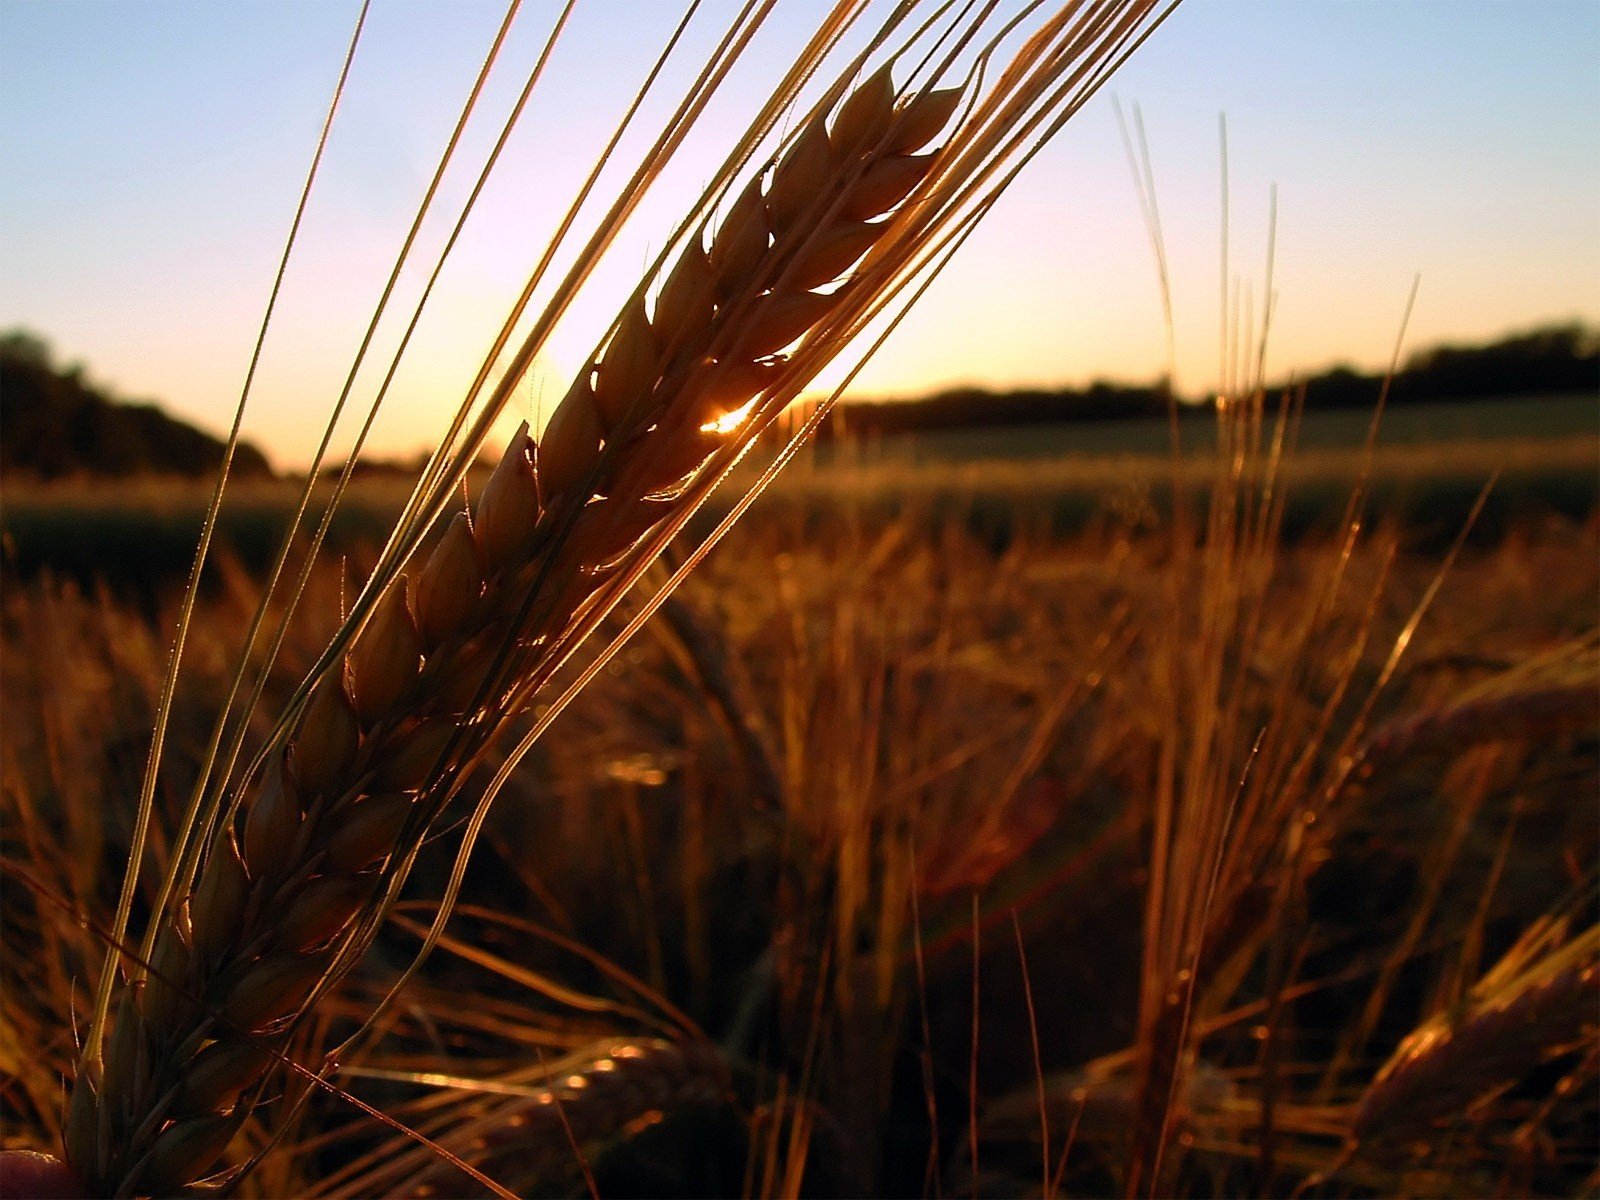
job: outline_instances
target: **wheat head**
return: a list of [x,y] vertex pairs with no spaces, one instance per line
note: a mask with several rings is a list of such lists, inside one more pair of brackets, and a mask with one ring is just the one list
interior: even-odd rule
[[81,1079],[73,1094],[68,1130],[70,1160],[91,1185],[108,1192],[167,1192],[208,1172],[249,1109],[240,1098],[259,1087],[282,1047],[281,1030],[340,970],[341,936],[382,886],[381,865],[417,815],[417,800],[470,715],[522,682],[607,577],[607,568],[672,507],[662,495],[698,468],[729,436],[718,422],[753,398],[778,370],[772,356],[819,325],[844,299],[848,285],[821,292],[868,252],[887,225],[870,221],[901,203],[928,170],[932,155],[913,155],[951,119],[960,91],[931,92],[897,106],[886,69],[851,94],[828,127],[816,119],[778,162],[767,190],[757,175],[736,202],[708,249],[692,241],[666,278],[650,316],[641,297],[630,304],[598,363],[575,382],[536,447],[523,429],[508,446],[469,519],[460,513],[416,574],[415,587],[393,587],[349,656],[347,673],[323,681],[281,754],[213,841],[190,900],[157,939],[147,980],[122,994],[100,1079]]
[[[98,1195],[168,1194],[214,1174],[232,1139],[273,1080],[300,1017],[354,965],[375,934],[421,843],[495,733],[540,689],[765,424],[903,281],[954,215],[1007,156],[1039,138],[1052,104],[1069,112],[1102,77],[1073,64],[1103,62],[1131,45],[1154,4],[1135,0],[1108,6],[1067,6],[1017,52],[1013,71],[956,121],[970,88],[926,88],[898,97],[889,64],[810,114],[779,156],[738,191],[708,242],[704,225],[688,233],[673,260],[640,285],[535,442],[525,427],[510,441],[472,511],[458,512],[435,547],[414,554],[363,615],[341,661],[335,657],[248,780],[196,836],[205,847],[177,903],[159,909],[141,959],[95,1023],[68,1107],[64,1140],[70,1165]],[[922,152],[955,122],[941,150]]]
[[1437,1012],[1406,1037],[1370,1083],[1354,1111],[1349,1133],[1352,1146],[1371,1146],[1427,1137],[1434,1122],[1464,1115],[1476,1101],[1512,1085],[1545,1058],[1593,1036],[1600,1025],[1600,927],[1593,927],[1562,943],[1558,927],[1535,927],[1474,987],[1459,1011]]

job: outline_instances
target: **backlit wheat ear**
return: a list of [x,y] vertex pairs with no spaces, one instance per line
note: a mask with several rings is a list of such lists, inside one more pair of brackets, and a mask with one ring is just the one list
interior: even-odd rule
[[[913,278],[933,273],[1009,180],[1005,160],[1046,137],[1104,76],[1089,70],[1126,50],[1155,10],[1152,0],[1126,0],[1086,37],[1071,5],[1049,15],[936,153],[925,150],[952,123],[965,91],[924,89],[898,101],[887,66],[850,92],[835,84],[831,114],[808,114],[779,157],[737,192],[707,243],[704,225],[680,231],[676,257],[635,293],[534,444],[524,428],[508,444],[471,514],[457,513],[437,547],[417,549],[427,520],[404,520],[321,668],[316,692],[289,710],[229,801],[199,816],[169,883],[176,905],[164,903],[142,941],[150,960],[113,999],[113,977],[105,979],[68,1114],[70,1164],[99,1193],[125,1195],[179,1190],[213,1173],[305,1011],[355,963],[375,934],[424,838],[496,731],[551,677],[775,412]],[[808,53],[786,74],[694,219],[697,223],[788,107],[815,67]],[[989,13],[946,13],[953,52],[993,55],[1012,30],[984,49],[972,44]],[[420,488],[407,514],[443,512],[451,490]],[[650,157],[631,186],[647,188],[663,160]],[[813,50],[826,53],[838,34],[820,30]],[[539,341],[532,334],[515,361],[525,366]],[[652,155],[672,153],[667,135]]]
[[[770,358],[817,327],[844,298],[843,287],[820,292],[866,254],[887,225],[870,222],[906,199],[933,160],[907,157],[950,119],[959,94],[934,91],[898,108],[882,72],[845,102],[831,133],[816,119],[777,163],[769,187],[748,186],[709,249],[692,240],[664,281],[650,315],[641,296],[630,302],[594,368],[575,381],[536,448],[524,430],[511,440],[479,499],[473,522],[459,514],[409,583],[403,575],[383,597],[348,657],[348,686],[332,675],[311,698],[285,747],[241,806],[241,819],[212,844],[183,919],[160,933],[151,976],[120,1005],[103,1077],[77,1086],[69,1154],[90,1185],[107,1193],[161,1192],[182,1186],[210,1171],[244,1115],[244,1100],[270,1069],[288,1024],[339,970],[339,939],[382,886],[377,864],[392,852],[475,696],[492,702],[514,682],[489,676],[500,646],[548,644],[603,578],[599,569],[646,533],[672,506],[652,498],[698,468],[733,431],[716,424],[759,393],[779,368]],[[536,577],[547,581],[548,603],[527,605],[527,589]]]

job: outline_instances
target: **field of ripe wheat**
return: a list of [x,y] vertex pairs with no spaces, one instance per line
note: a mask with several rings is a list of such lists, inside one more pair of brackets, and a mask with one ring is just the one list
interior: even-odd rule
[[[75,500],[48,490],[9,500],[0,633],[0,983],[0,1193],[10,1196],[1582,1195],[1596,1190],[1600,857],[1593,803],[1600,780],[1600,561],[1591,431],[1484,446],[1299,449],[1303,398],[1264,387],[1270,315],[1236,289],[1203,447],[1140,463],[975,459],[968,470],[801,449],[878,344],[938,277],[1034,155],[1171,13],[1157,0],[820,5],[762,73],[764,91],[695,170],[697,194],[664,226],[557,398],[500,440],[642,199],[681,166],[688,138],[774,6],[750,0],[680,62],[673,32],[554,229],[424,462],[390,483],[362,484],[361,453],[449,256],[563,33],[572,5],[553,14],[520,94],[485,88],[520,10],[509,4],[301,477],[231,488],[229,474],[284,278],[369,12],[361,9],[242,386],[234,428],[202,502],[167,484]],[[1163,256],[1150,164],[1129,141],[1142,207]],[[484,94],[510,104],[497,138],[469,123]],[[430,276],[415,239],[455,206]],[[463,146],[481,173],[440,186]]]
[[[1218,486],[1189,527],[1131,528],[1115,513],[1074,536],[1015,530],[999,547],[965,521],[906,512],[888,521],[863,505],[754,514],[541,738],[493,812],[438,950],[399,993],[376,1038],[301,1106],[266,1105],[234,1135],[242,1152],[272,1147],[246,1188],[260,1195],[468,1194],[455,1154],[516,1194],[637,1194],[1110,1194],[1141,1161],[1163,1194],[1230,1195],[1253,1189],[1318,1195],[1569,1194],[1592,1168],[1596,720],[1596,524],[1544,514],[1446,555],[1417,548],[1403,525],[1281,544],[1259,502]],[[47,578],[8,587],[4,621],[6,1131],[11,1144],[52,1149],[76,1042],[62,1014],[96,970],[104,930],[82,919],[115,903],[177,589],[154,611]],[[175,824],[227,685],[228,650],[253,608],[255,581],[236,568],[204,602],[191,629],[197,670],[174,700],[155,828]],[[299,1036],[308,1050],[350,1031],[405,971],[449,877],[448,841],[425,852],[373,949]],[[314,662],[350,580],[322,572],[269,680],[269,709]],[[437,1145],[415,1145],[387,1122],[400,1121]],[[156,841],[150,888],[169,850]],[[1152,1101],[1153,1063],[1169,1075]]]
[[[1151,526],[1109,506],[1090,529],[1064,536],[916,506],[888,517],[867,499],[771,497],[541,739],[497,807],[440,950],[402,991],[380,1041],[338,1073],[338,1087],[525,1195],[572,1190],[589,1170],[601,1194],[1024,1192],[1097,1195],[1116,1190],[1140,1149],[1163,1159],[1160,1191],[1211,1195],[1316,1182],[1314,1194],[1564,1193],[1583,1183],[1592,1137],[1593,890],[1596,759],[1595,524],[1533,507],[1454,553],[1397,520],[1285,541],[1276,525],[1287,499],[1215,468],[1202,503]],[[47,1148],[74,1042],[54,1013],[100,954],[100,933],[76,918],[112,900],[127,853],[127,796],[137,793],[174,590],[155,614],[47,577],[9,590],[5,622],[7,864],[29,883],[7,899],[7,1022],[17,1041],[43,1051],[9,1063],[8,1128]],[[465,1184],[438,1149],[413,1146],[344,1095],[317,1093],[285,1132],[250,1124],[237,1136],[276,1146],[252,1185],[265,1194],[459,1194]],[[231,568],[192,625],[200,671],[176,698],[160,793],[170,807],[190,787],[257,582]],[[337,1036],[400,977],[449,867],[426,859],[376,947],[329,1004],[317,1038]],[[273,673],[268,709],[291,691],[325,641],[357,557],[319,575]],[[1201,948],[1179,1030],[1162,1030],[1148,956],[1185,939]],[[1156,1035],[1170,1039],[1171,1094],[1146,1118],[1137,1103]],[[1209,831],[1209,872],[1173,859]],[[1152,910],[1154,871],[1177,895]]]

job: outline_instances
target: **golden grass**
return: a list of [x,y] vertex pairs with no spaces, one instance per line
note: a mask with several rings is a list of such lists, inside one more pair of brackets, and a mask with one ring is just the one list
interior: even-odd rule
[[[1007,914],[1020,913],[1048,1083],[1050,1150],[1066,1187],[1091,1193],[1119,1187],[1131,1126],[1099,1118],[1134,1097],[1139,876],[1163,743],[1189,719],[1162,684],[1175,643],[1164,634],[1177,563],[1168,532],[1104,531],[1058,541],[1021,531],[1001,553],[951,523],[821,510],[800,531],[783,505],[746,527],[686,585],[676,619],[634,647],[626,675],[601,673],[532,755],[487,832],[493,852],[467,882],[468,897],[529,922],[463,913],[457,952],[423,970],[376,1047],[349,1064],[340,1084],[476,1162],[462,1129],[486,1129],[514,1097],[500,1089],[605,1039],[685,1038],[654,997],[670,998],[734,1063],[741,1117],[680,1105],[674,1138],[704,1125],[723,1190],[738,1190],[746,1142],[756,1176],[917,1189],[932,1146],[946,1187],[964,1189],[965,1102],[950,1082],[967,1074],[970,892],[983,896],[979,1171],[1000,1189],[1038,1186],[1038,1098]],[[1304,884],[1299,968],[1280,1002],[1281,1073],[1272,1109],[1281,1189],[1335,1164],[1363,1091],[1433,992],[1415,976],[1478,978],[1460,936],[1481,925],[1489,954],[1561,901],[1568,872],[1591,862],[1589,820],[1570,798],[1596,778],[1592,739],[1582,732],[1519,726],[1506,732],[1539,750],[1493,780],[1435,897],[1403,890],[1374,916],[1360,899],[1456,824],[1459,801],[1439,787],[1471,748],[1442,742],[1361,782]],[[103,813],[93,783],[148,720],[151,690],[118,696],[102,685],[158,646],[145,622],[116,603],[17,588],[7,610],[7,711],[38,716],[6,723],[7,868],[72,871],[53,893],[83,896],[113,885],[127,823],[105,830],[98,860],[80,838]],[[1595,585],[1594,528],[1551,524],[1465,551],[1376,716],[1376,730],[1493,690],[1500,664],[1556,654],[1584,625]],[[1196,1054],[1171,1124],[1176,1192],[1224,1194],[1253,1185],[1263,1102],[1253,1030],[1268,1013],[1260,976],[1215,961],[1189,1035]],[[41,897],[8,900],[6,945],[44,951],[7,955],[6,1020],[43,1048],[6,1094],[6,1127],[49,1149],[72,1036],[50,1015],[97,954],[97,941]],[[1420,1194],[1512,1177],[1517,1122],[1538,1117],[1513,1088],[1450,1159],[1397,1147],[1338,1168],[1351,1188]],[[1330,618],[1340,630],[1375,625],[1357,673],[1372,673],[1436,567],[1392,544],[1393,531],[1358,545],[1344,569],[1352,583]],[[1243,707],[1267,713],[1281,691],[1305,600],[1339,549],[1315,539],[1283,550],[1241,680]],[[384,1130],[331,1096],[315,1097],[263,1165],[258,1194],[301,1193]],[[1389,997],[1371,1050],[1348,1061],[1324,1099],[1315,1068],[1412,922],[1411,895],[1424,931]],[[360,969],[331,1000],[333,1021],[357,1024],[408,957],[402,944]],[[176,745],[202,748],[208,701],[227,681],[222,654],[179,704]],[[617,1157],[627,1129],[584,1146],[603,1185],[674,1161]],[[568,1186],[582,1174],[564,1133],[539,1142],[541,1187]],[[1539,1120],[1560,1145],[1586,1095],[1581,1083]],[[533,929],[586,942],[626,974],[604,976]],[[1231,935],[1263,962],[1282,911]],[[222,638],[234,601],[206,600],[197,630]],[[68,729],[91,753],[51,758],[46,749]],[[1531,1171],[1548,1189],[1580,1144]],[[1013,782],[1041,727],[1052,730],[1033,772]],[[928,1130],[921,1056],[928,1055],[938,1124]],[[318,623],[307,619],[293,658],[315,653]],[[240,1135],[248,1146],[266,1145],[265,1111]],[[1370,615],[1365,597],[1386,572],[1389,597]],[[908,1121],[925,1127],[912,1150],[893,1139]],[[421,873],[419,900],[442,887],[437,872]]]

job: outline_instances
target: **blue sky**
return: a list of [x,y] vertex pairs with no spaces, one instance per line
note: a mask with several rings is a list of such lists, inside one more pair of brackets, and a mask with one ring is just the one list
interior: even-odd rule
[[[1588,0],[1502,2],[1391,0],[1189,0],[1035,163],[859,382],[863,392],[898,395],[965,381],[1004,386],[1150,378],[1163,368],[1165,339],[1154,269],[1110,99],[1140,108],[1148,133],[1175,290],[1179,385],[1199,391],[1216,378],[1221,234],[1218,117],[1229,129],[1231,268],[1260,304],[1269,187],[1278,185],[1275,331],[1269,362],[1276,373],[1386,358],[1414,275],[1422,278],[1409,344],[1482,338],[1543,321],[1600,318],[1600,7]],[[313,143],[358,6],[341,0],[216,3],[0,1],[0,326],[27,325],[124,395],[156,398],[213,428],[225,426]],[[283,462],[303,458],[339,384],[407,222],[503,10],[498,2],[377,0],[270,345],[250,434]],[[453,270],[446,277],[374,445],[398,453],[426,443],[456,397],[540,245],[538,237],[677,15],[677,5],[646,0],[585,0]],[[785,0],[770,30],[656,207],[645,207],[545,364],[551,389],[580,359],[704,175],[716,142],[822,5]],[[484,108],[501,114],[531,62],[553,5],[527,0]],[[445,189],[459,203],[471,174],[463,171]],[[541,407],[545,383],[533,382],[524,407]]]

